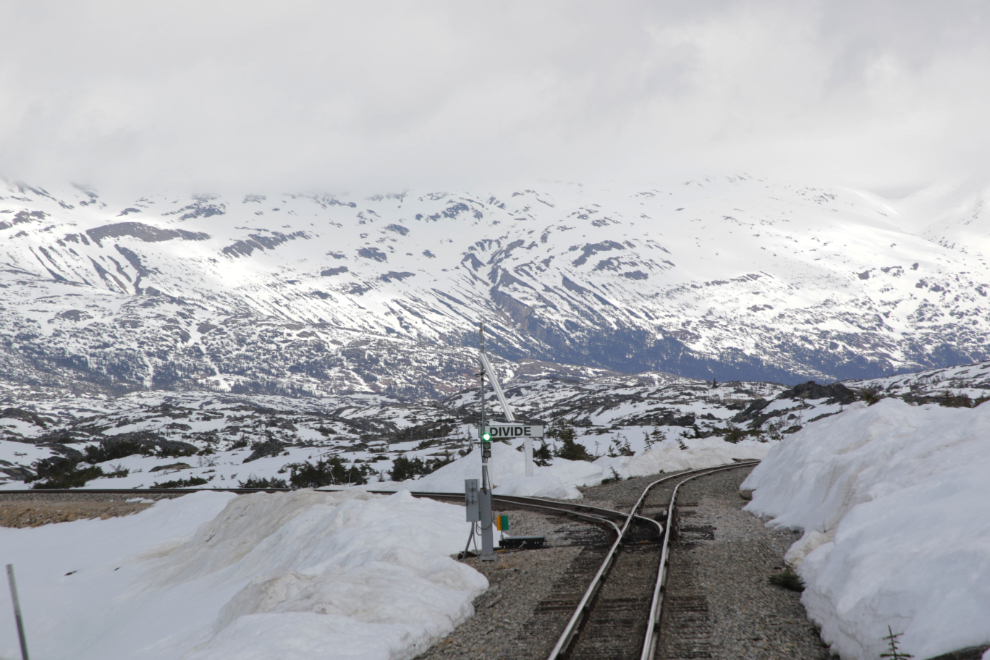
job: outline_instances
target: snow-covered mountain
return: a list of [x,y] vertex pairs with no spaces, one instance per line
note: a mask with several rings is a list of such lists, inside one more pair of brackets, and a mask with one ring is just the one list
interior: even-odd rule
[[82,187],[44,189],[13,183],[0,190],[0,376],[9,392],[66,387],[85,392],[148,389],[320,394],[375,393],[406,399],[451,394],[468,385],[476,368],[477,322],[486,321],[492,350],[507,377],[534,370],[663,371],[700,378],[780,381],[874,376],[988,359],[990,273],[982,251],[966,250],[906,221],[880,199],[850,190],[820,189],[740,177],[687,182],[674,188],[625,191],[549,183],[536,189],[487,193],[410,192],[366,198],[323,195],[169,196],[110,199]]

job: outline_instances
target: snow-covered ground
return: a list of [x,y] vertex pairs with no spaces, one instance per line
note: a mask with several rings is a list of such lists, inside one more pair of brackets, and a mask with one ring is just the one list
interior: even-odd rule
[[[167,458],[137,453],[99,464],[107,476],[88,481],[86,488],[142,488],[172,481],[203,479],[206,487],[234,487],[251,477],[288,479],[291,465],[336,456],[350,467],[362,468],[371,486],[388,479],[397,457],[432,461],[456,458],[476,444],[477,430],[471,422],[479,407],[477,391],[467,391],[441,401],[399,402],[381,397],[361,396],[302,398],[198,392],[140,392],[121,397],[61,397],[17,402],[18,407],[4,408],[0,398],[0,490],[31,487],[22,480],[37,460],[97,446],[102,442],[135,434],[144,439],[186,443],[200,455]],[[754,401],[782,393],[785,387],[767,383],[712,383],[661,374],[593,377],[577,383],[544,378],[509,382],[506,393],[518,415],[550,425],[575,427],[575,440],[593,456],[605,458],[631,452],[639,455],[667,440],[704,445],[705,436],[721,438],[736,415]],[[826,409],[824,399],[812,411],[804,400],[773,401],[774,414],[797,413],[788,425],[798,425]],[[280,448],[249,462],[256,444],[275,440]],[[614,461],[620,474],[624,474],[626,460]],[[559,442],[549,437],[545,440],[552,450]]]
[[[484,576],[448,557],[462,547],[468,530],[461,507],[412,498],[407,492],[385,497],[361,492],[327,493],[304,490],[288,493],[241,496],[221,493],[199,493],[160,502],[136,515],[106,520],[86,520],[26,529],[0,528],[0,563],[15,565],[31,655],[35,658],[77,660],[184,659],[188,660],[298,658],[403,659],[412,657],[473,613],[471,600],[488,587]],[[20,658],[9,598],[0,599],[0,658]]]
[[[545,497],[560,499],[577,499],[582,496],[577,486],[599,485],[604,479],[631,477],[690,469],[697,469],[730,463],[735,459],[760,459],[769,451],[772,443],[747,440],[734,444],[726,442],[718,437],[689,440],[683,444],[670,440],[660,443],[647,451],[634,456],[601,457],[592,462],[574,461],[558,458],[547,467],[534,466],[534,477],[526,478],[524,454],[501,442],[493,443],[489,471],[495,493],[503,495]],[[464,479],[480,479],[480,450],[474,450],[468,455],[418,480],[412,480],[397,484],[392,481],[373,485],[375,489],[411,488],[418,491],[464,493]]]
[[806,531],[787,555],[807,584],[802,600],[811,617],[822,626],[822,636],[844,660],[873,660],[887,649],[884,639],[890,629],[901,634],[901,649],[920,659],[990,642],[990,403],[973,408],[943,408],[933,404],[915,406],[888,398],[870,407],[858,402],[839,414],[809,426],[774,446],[741,487],[755,489],[749,511],[774,517],[772,523]]

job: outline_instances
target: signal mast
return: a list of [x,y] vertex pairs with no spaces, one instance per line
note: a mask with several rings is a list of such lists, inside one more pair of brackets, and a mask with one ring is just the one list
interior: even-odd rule
[[[492,454],[491,443],[493,436],[493,431],[501,437],[524,437],[525,477],[532,477],[534,473],[532,437],[543,435],[543,427],[528,425],[509,425],[515,422],[515,418],[502,390],[496,374],[487,357],[485,346],[484,322],[480,326],[480,412],[479,438],[481,443],[482,475],[480,486],[477,479],[469,479],[465,481],[465,501],[467,509],[467,521],[474,523],[468,545],[474,537],[476,526],[480,525],[482,541],[481,561],[495,561],[493,530],[492,486],[488,468],[488,462]],[[485,376],[487,372],[495,393],[504,413],[505,424],[501,426],[489,427],[486,417],[485,402]]]

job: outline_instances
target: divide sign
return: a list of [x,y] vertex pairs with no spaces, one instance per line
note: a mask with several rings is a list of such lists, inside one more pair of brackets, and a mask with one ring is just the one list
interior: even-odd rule
[[502,439],[521,438],[543,437],[544,433],[544,426],[517,424],[503,424],[505,425],[490,426],[485,430],[489,433],[492,440]]

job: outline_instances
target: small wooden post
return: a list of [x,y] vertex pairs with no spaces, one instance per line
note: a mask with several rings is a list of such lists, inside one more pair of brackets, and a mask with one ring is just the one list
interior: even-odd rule
[[21,650],[22,660],[29,660],[29,657],[24,629],[22,616],[16,586],[14,571],[12,563],[6,566],[14,609]]

